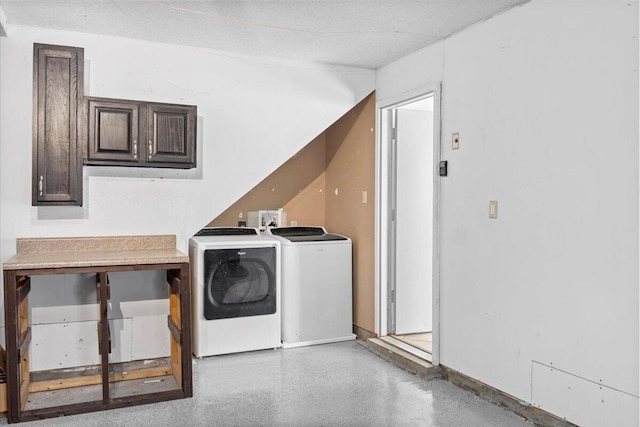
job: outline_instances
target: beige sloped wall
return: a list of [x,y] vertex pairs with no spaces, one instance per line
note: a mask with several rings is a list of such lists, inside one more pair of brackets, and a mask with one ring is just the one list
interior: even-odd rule
[[325,226],[325,174],[324,172],[303,189],[301,189],[297,195],[284,205],[284,210],[287,216],[287,225],[297,224],[298,226],[307,225],[317,226],[320,225]]

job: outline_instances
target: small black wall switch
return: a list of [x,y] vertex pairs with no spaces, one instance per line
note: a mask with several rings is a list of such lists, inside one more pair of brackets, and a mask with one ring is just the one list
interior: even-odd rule
[[448,174],[448,161],[440,161],[439,164],[439,176],[444,177],[446,177]]

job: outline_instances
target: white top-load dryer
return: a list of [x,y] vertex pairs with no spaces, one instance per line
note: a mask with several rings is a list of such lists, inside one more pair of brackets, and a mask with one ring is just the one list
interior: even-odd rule
[[348,237],[327,233],[323,227],[275,227],[267,229],[265,233],[279,239],[281,243],[282,259],[282,346],[286,348],[351,340],[357,338],[353,333],[352,297],[352,242]]

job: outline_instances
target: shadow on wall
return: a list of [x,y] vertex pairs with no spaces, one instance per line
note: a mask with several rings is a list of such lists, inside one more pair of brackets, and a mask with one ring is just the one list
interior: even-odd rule
[[325,134],[322,133],[291,158],[222,213],[208,225],[213,226],[237,226],[239,221],[246,221],[248,212],[259,210],[276,210],[284,207],[298,197],[304,200],[304,209],[305,215],[296,217],[290,216],[294,213],[286,209],[288,220],[297,220],[299,225],[303,223],[318,225],[324,225],[324,201],[323,188],[325,165]]

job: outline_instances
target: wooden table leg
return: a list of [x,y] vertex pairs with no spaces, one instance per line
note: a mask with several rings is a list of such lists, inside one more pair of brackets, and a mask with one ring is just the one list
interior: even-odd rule
[[191,307],[190,288],[190,277],[189,264],[182,264],[180,270],[171,270],[167,272],[167,279],[170,285],[170,313],[168,321],[169,328],[171,332],[171,362],[173,375],[176,382],[181,388],[185,397],[192,397],[191,337],[191,319],[190,315],[183,315],[190,312]]
[[17,279],[15,272],[11,271],[4,271],[4,299],[5,321],[5,335],[7,358],[7,418],[9,423],[20,422],[19,395],[19,384],[18,335],[16,295]]
[[192,368],[191,359],[192,355],[191,344],[191,296],[190,273],[190,267],[189,263],[185,263],[180,270],[181,283],[180,304],[181,313],[190,313],[181,317],[182,346],[182,387],[186,397],[193,397],[192,384]]
[[[20,382],[20,411],[24,411],[29,392],[30,378],[29,353],[30,355],[31,330],[29,326],[29,320],[28,301],[27,292],[18,297],[18,321],[17,325],[18,333],[18,349]],[[20,288],[28,287],[28,285],[22,285]]]
[[170,312],[168,321],[168,325],[171,333],[170,338],[171,363],[172,373],[177,385],[182,387],[182,365],[183,358],[181,352],[183,341],[181,328],[182,320],[180,303],[181,281],[180,275],[173,270],[166,272],[170,286]]
[[101,357],[101,365],[103,400],[104,403],[108,403],[110,399],[109,366],[108,358],[110,350],[109,339],[108,309],[109,289],[108,276],[106,272],[101,272],[97,274],[97,289],[100,314],[99,327],[99,350]]

